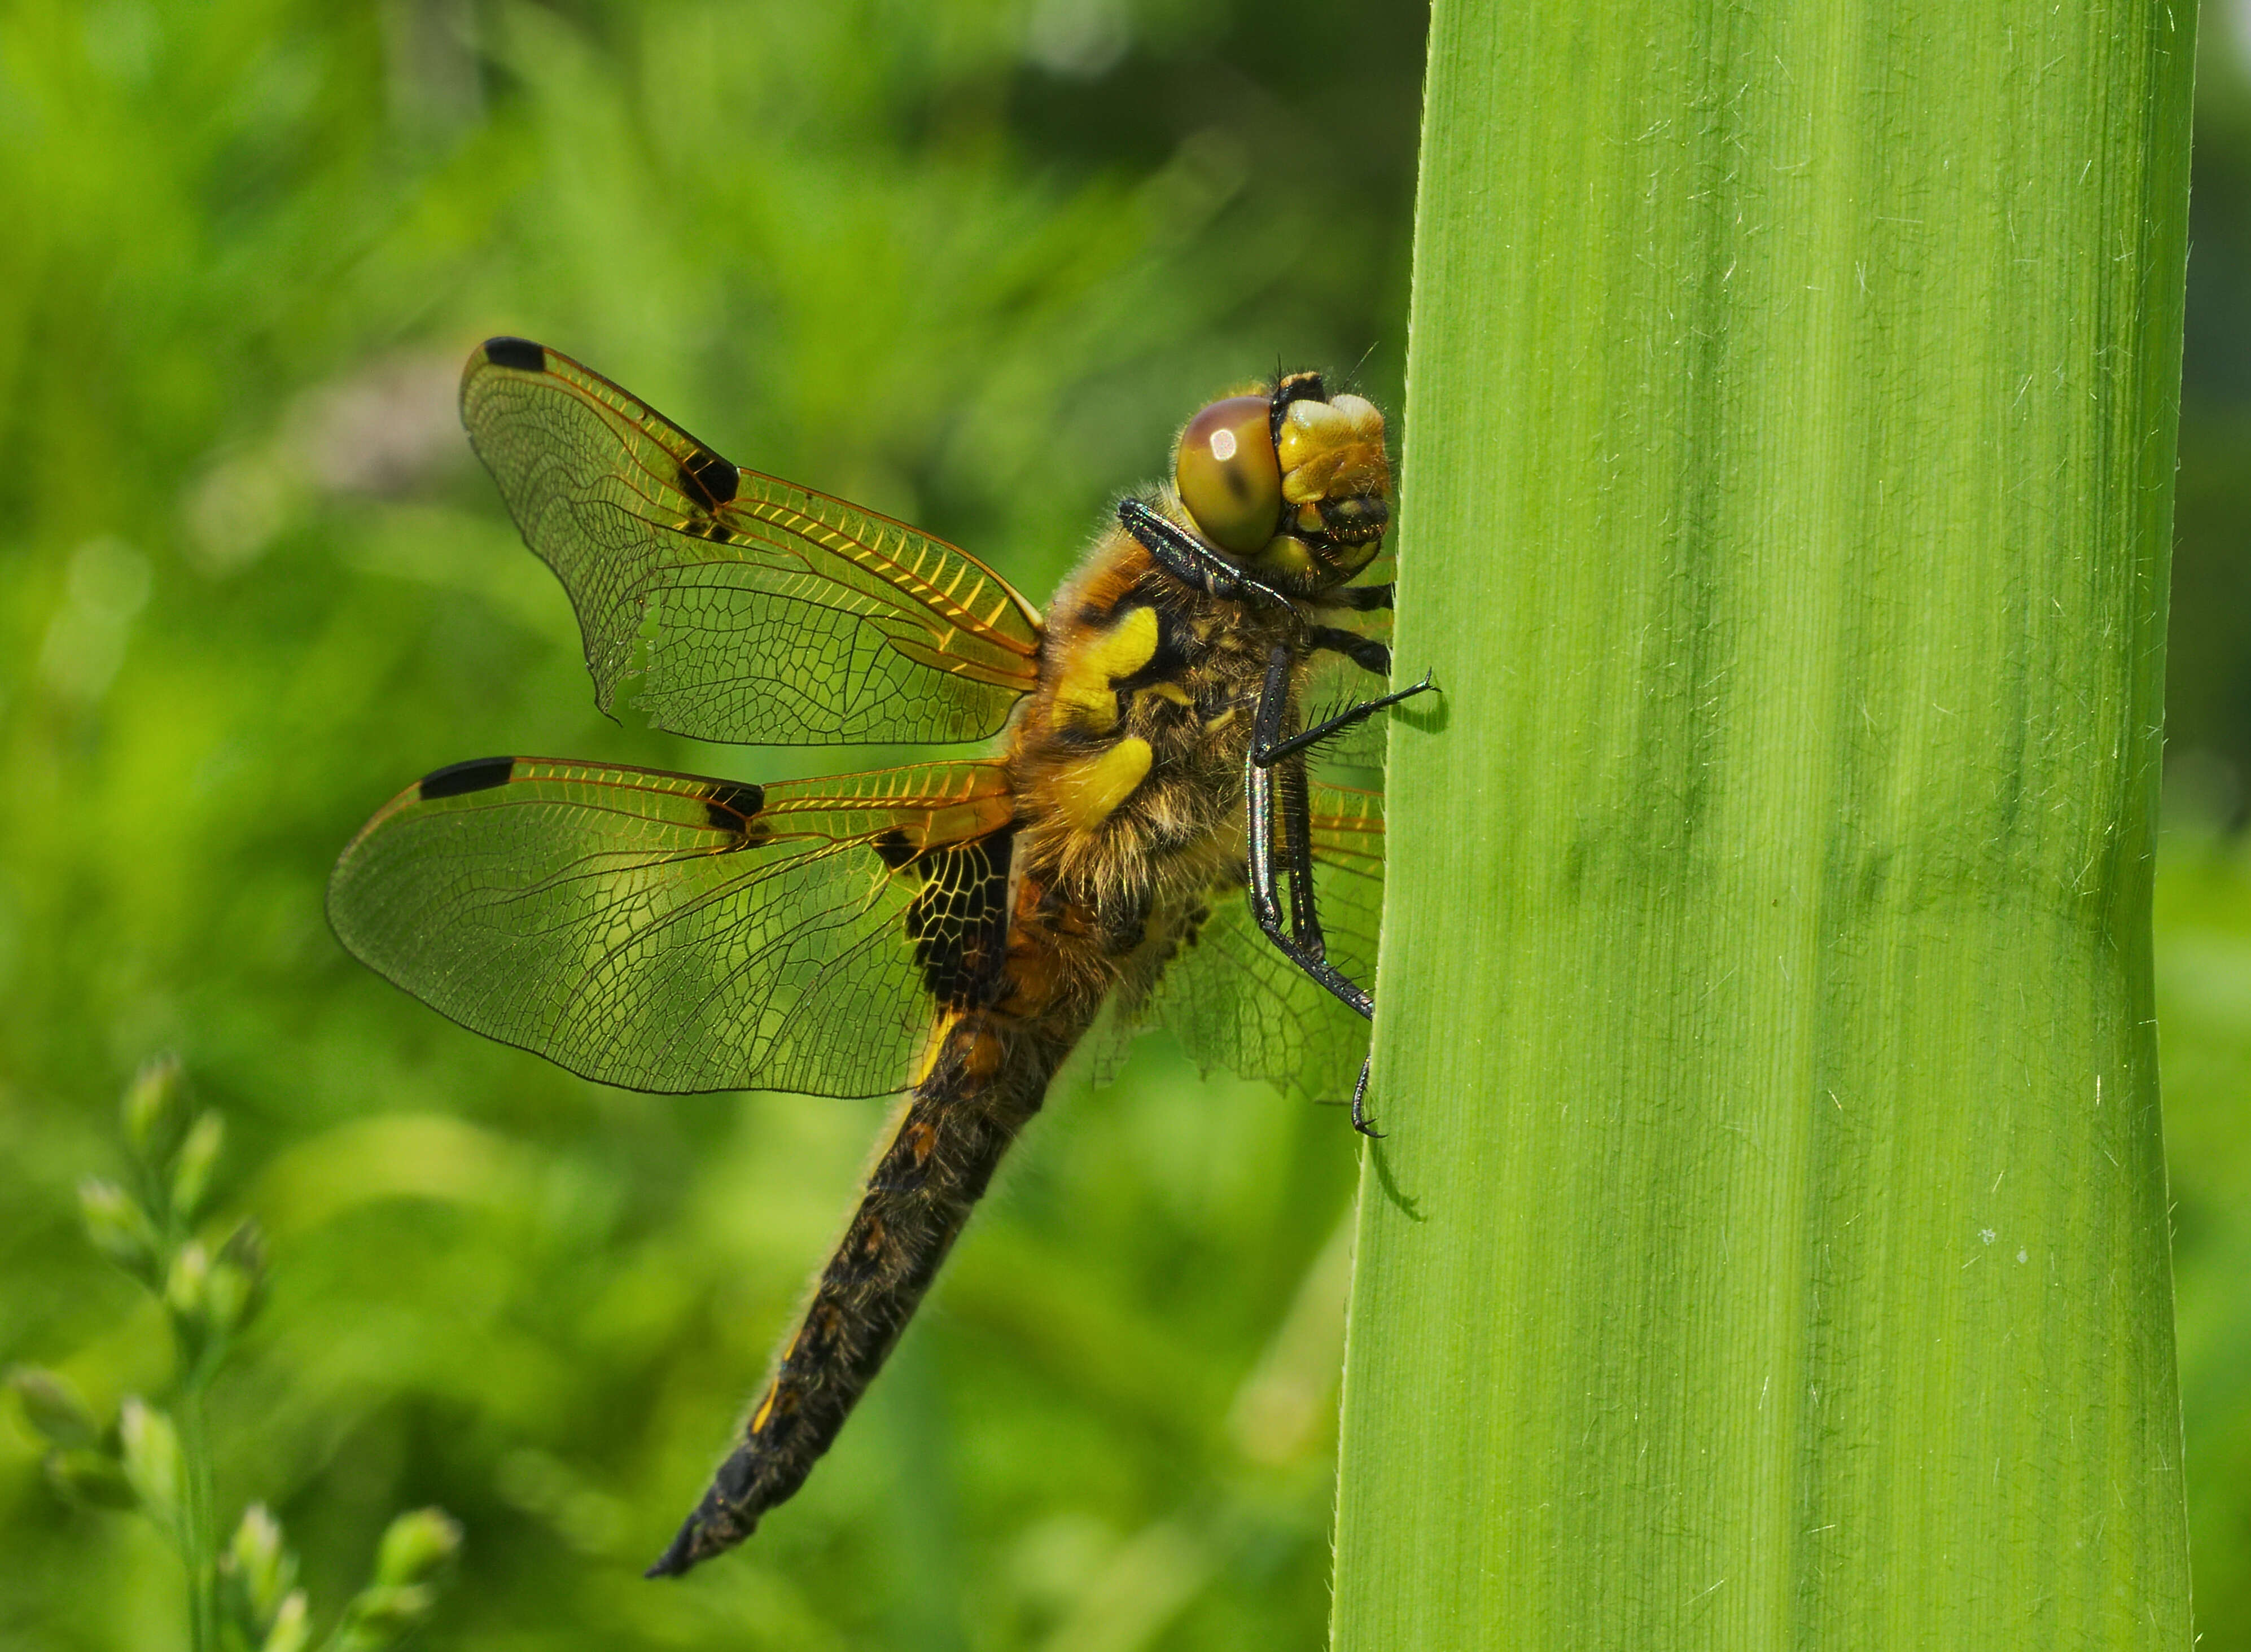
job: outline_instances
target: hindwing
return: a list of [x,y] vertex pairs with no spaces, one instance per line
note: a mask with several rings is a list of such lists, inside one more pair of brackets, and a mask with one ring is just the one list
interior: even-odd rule
[[329,880],[328,914],[344,946],[384,977],[462,1025],[604,1082],[662,1093],[762,1088],[843,1097],[901,1090],[941,1011],[973,1001],[1004,954],[1013,800],[997,764],[963,761],[764,785],[585,763],[502,757],[438,770],[384,806],[347,848]]
[[[1299,970],[1260,930],[1242,884],[1213,890],[1202,905],[1176,916],[1170,957],[1139,1003],[1119,1006],[1113,1019],[1113,1040],[1152,1021],[1171,1029],[1199,1068],[1218,1068],[1323,1102],[1348,1099],[1368,1047],[1369,1023]],[[1374,981],[1382,888],[1384,823],[1382,794],[1315,782],[1310,784],[1310,831],[1317,902],[1328,957],[1351,980]],[[1097,1061],[1114,1065],[1115,1049]]]

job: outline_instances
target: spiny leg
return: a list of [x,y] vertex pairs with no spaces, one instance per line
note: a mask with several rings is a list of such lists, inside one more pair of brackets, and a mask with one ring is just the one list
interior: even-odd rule
[[1372,1060],[1372,1053],[1364,1056],[1362,1065],[1357,1078],[1350,1108],[1351,1121],[1355,1130],[1374,1139],[1382,1139],[1385,1134],[1374,1129],[1365,1114],[1364,1102],[1369,1080]]
[[[1254,724],[1253,766],[1266,766],[1280,761],[1367,719],[1378,711],[1425,692],[1438,692],[1432,675],[1427,672],[1423,678],[1408,688],[1347,707],[1345,710],[1285,739],[1276,740],[1265,747],[1263,757],[1256,730],[1263,724]],[[1260,712],[1264,715],[1269,696],[1277,692],[1273,668],[1271,660],[1268,677],[1261,694]],[[1278,704],[1273,720],[1278,729],[1282,707]],[[1286,672],[1281,693],[1286,693]]]
[[[1328,962],[1313,890],[1307,786],[1302,755],[1306,749],[1389,706],[1435,688],[1429,676],[1408,688],[1357,704],[1294,736],[1282,738],[1279,727],[1287,710],[1291,655],[1285,647],[1272,649],[1258,702],[1245,770],[1250,893],[1254,916],[1269,939],[1306,975],[1364,1017],[1373,1018],[1372,997]],[[1369,1068],[1365,1059],[1351,1107],[1354,1127],[1362,1134],[1377,1137],[1363,1109]],[[1284,923],[1278,884],[1278,848],[1290,888],[1290,921]]]
[[[1312,978],[1363,1016],[1373,1016],[1369,995],[1327,963],[1311,890],[1302,760],[1283,761],[1293,754],[1278,750],[1278,724],[1286,708],[1290,654],[1279,646],[1273,649],[1254,718],[1253,735],[1245,766],[1250,897],[1257,920],[1271,942]],[[1285,875],[1291,886],[1292,922],[1285,924],[1278,887]],[[1278,873],[1278,850],[1290,858]]]

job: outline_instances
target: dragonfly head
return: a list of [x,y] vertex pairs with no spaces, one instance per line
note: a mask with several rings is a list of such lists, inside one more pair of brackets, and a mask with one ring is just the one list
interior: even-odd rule
[[1175,454],[1175,482],[1180,499],[1201,537],[1220,555],[1267,584],[1292,595],[1312,595],[1348,581],[1374,558],[1389,524],[1390,480],[1382,416],[1370,402],[1349,392],[1329,397],[1319,373],[1285,376],[1273,389],[1222,398],[1204,408],[1183,429]]

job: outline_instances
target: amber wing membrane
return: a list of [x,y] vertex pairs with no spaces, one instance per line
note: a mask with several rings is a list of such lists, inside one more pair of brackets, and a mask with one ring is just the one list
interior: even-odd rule
[[[1127,1013],[1131,1022],[1159,1021],[1172,1030],[1200,1068],[1219,1068],[1321,1101],[1348,1099],[1368,1046],[1369,1023],[1299,970],[1260,931],[1240,887],[1214,892],[1202,923],[1187,936],[1142,1006]],[[1383,818],[1382,794],[1313,782],[1309,791],[1317,902],[1330,959],[1362,986],[1373,985],[1382,893]]]
[[600,707],[610,711],[622,678],[641,672],[637,705],[661,728],[721,742],[782,743],[945,743],[980,738],[999,729],[1013,703],[1035,684],[1038,615],[996,574],[957,548],[848,502],[738,467],[607,380],[558,353],[524,340],[491,339],[470,357],[461,387],[461,418],[530,548],[558,574],[575,606]]
[[943,1003],[965,999],[1004,948],[1011,797],[996,764],[966,761],[762,786],[637,769],[538,758],[493,758],[437,771],[384,805],[346,849],[330,879],[328,911],[338,936],[357,957],[461,1025],[604,1082],[663,1093],[764,1088],[833,1096],[878,1095],[902,1089]]

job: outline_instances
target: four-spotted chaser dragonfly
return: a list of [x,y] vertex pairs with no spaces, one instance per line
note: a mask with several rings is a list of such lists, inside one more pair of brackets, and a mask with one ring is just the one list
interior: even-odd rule
[[628,674],[657,726],[704,740],[758,743],[959,743],[1003,734],[998,756],[767,785],[568,760],[497,757],[438,769],[384,805],[341,855],[328,891],[332,925],[358,958],[456,1022],[606,1083],[666,1093],[764,1088],[828,1096],[906,1096],[857,1210],[717,1479],[651,1573],[675,1574],[739,1541],[802,1483],[890,1350],[1008,1145],[1106,1003],[1116,1026],[1163,1021],[1199,1062],[1352,1102],[1362,1129],[1364,1022],[1382,865],[1381,798],[1309,777],[1307,751],[1425,682],[1300,727],[1307,680],[1320,660],[1388,677],[1389,584],[1375,582],[1390,489],[1382,415],[1307,372],[1208,405],[1181,432],[1173,485],[1128,499],[1042,615],[976,558],[898,522],[735,465],[607,380],[537,342],[495,337],[473,354],[461,386],[462,419],[530,545],[567,588],[604,711]]

